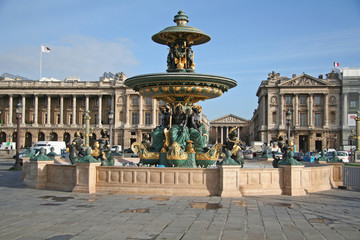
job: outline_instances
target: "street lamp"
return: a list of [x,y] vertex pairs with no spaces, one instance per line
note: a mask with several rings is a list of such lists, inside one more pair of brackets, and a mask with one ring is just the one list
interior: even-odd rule
[[88,147],[89,147],[89,143],[90,127],[90,119],[91,119],[90,115],[90,111],[88,110],[86,110],[84,115],[85,119],[85,146]]
[[290,144],[290,127],[292,118],[291,113],[291,112],[289,109],[286,113],[286,120],[287,130],[287,134],[288,144]]
[[14,170],[18,170],[21,169],[20,160],[19,161],[20,139],[20,123],[22,115],[22,109],[23,107],[20,101],[16,106],[16,113],[17,127],[16,144],[16,160],[14,166],[10,169]]
[[110,140],[109,138],[110,144],[109,142],[110,146],[110,150],[112,147],[112,137],[113,139],[112,134],[112,125],[114,117],[114,111],[111,109],[108,114],[108,116],[110,127],[110,137],[109,135]]
[[355,119],[356,123],[356,144],[355,157],[354,161],[356,162],[360,162],[360,110],[359,112],[358,110],[357,115]]

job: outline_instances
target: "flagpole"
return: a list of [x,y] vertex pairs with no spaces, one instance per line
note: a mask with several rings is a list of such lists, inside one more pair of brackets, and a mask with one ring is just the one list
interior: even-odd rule
[[39,82],[41,80],[42,74],[42,49],[41,47],[40,56],[40,77]]

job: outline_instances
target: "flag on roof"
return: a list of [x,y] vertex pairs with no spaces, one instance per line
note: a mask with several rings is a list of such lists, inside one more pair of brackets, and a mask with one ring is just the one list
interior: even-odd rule
[[339,65],[339,63],[338,62],[334,62],[334,67],[338,67]]
[[41,52],[46,52],[47,53],[51,52],[50,48],[43,45],[41,45]]

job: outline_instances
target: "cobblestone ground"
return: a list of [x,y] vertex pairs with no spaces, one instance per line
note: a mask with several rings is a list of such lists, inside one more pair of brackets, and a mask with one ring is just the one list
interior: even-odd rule
[[355,191],[335,189],[318,193],[312,193],[301,197],[279,196],[245,197],[237,198],[203,197],[132,196],[128,195],[94,194],[78,194],[67,192],[29,189],[20,180],[21,172],[6,171],[14,163],[4,160],[0,160],[0,239],[49,239],[53,240],[72,239],[208,239],[315,239],[360,239],[360,192]]

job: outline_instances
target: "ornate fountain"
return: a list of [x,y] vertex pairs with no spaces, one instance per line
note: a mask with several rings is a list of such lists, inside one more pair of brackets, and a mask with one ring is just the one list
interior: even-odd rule
[[[187,167],[207,166],[215,163],[218,159],[220,154],[223,150],[223,144],[216,144],[208,149],[208,133],[204,124],[201,120],[201,116],[202,106],[194,104],[200,101],[218,97],[231,88],[235,87],[237,84],[235,80],[224,77],[206,74],[201,74],[195,73],[194,53],[192,47],[210,41],[211,37],[195,27],[187,26],[188,18],[183,11],[179,11],[174,17],[175,26],[168,27],[156,34],[152,36],[152,40],[157,43],[165,45],[169,47],[169,52],[167,56],[167,73],[159,73],[139,75],[129,78],[125,81],[125,85],[134,89],[144,96],[161,100],[167,104],[160,106],[161,116],[160,125],[155,128],[151,134],[151,142],[147,140],[140,143],[136,142],[131,145],[134,152],[138,152],[140,157],[140,163],[145,164],[158,164],[166,166]],[[239,145],[239,139],[229,140],[231,148],[225,150],[233,151],[233,147]],[[232,153],[236,159],[236,150]]]

